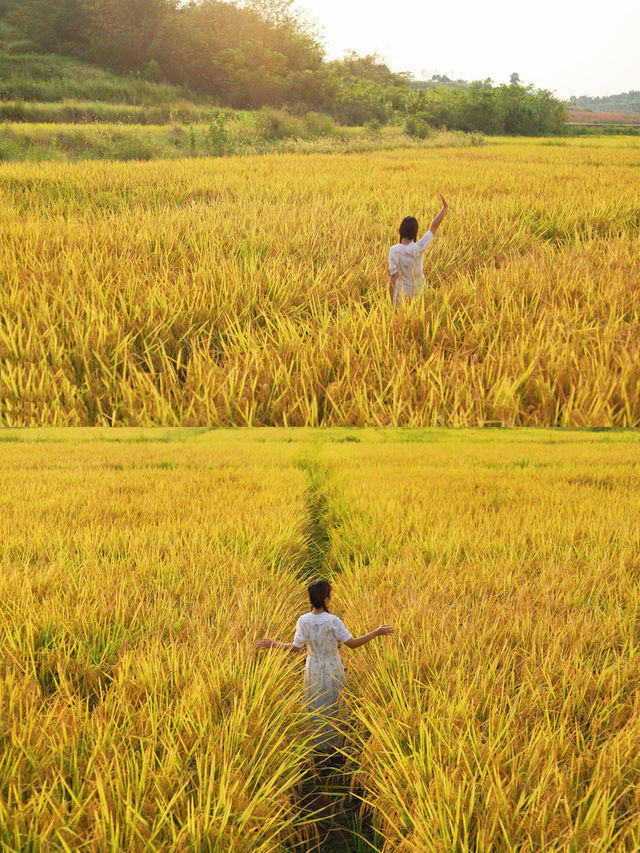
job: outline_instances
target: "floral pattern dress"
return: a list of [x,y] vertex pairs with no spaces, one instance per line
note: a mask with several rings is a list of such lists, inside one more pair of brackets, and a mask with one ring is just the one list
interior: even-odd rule
[[345,683],[345,673],[338,650],[338,644],[351,639],[351,634],[337,616],[325,612],[318,614],[310,612],[300,617],[297,622],[293,645],[299,648],[306,644],[307,653],[304,682],[305,702],[311,715],[316,750],[323,752],[329,751],[337,746],[340,738],[340,733],[335,724],[339,716],[339,705],[340,693]]

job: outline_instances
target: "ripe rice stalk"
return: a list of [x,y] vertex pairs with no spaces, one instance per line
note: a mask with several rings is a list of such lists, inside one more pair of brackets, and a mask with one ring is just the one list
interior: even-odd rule
[[[0,355],[2,359],[1,424],[201,424],[310,425],[394,424],[637,425],[638,299],[638,186],[629,176],[637,159],[637,142],[623,138],[579,140],[554,148],[536,140],[496,141],[480,148],[372,152],[360,155],[291,155],[145,163],[5,164],[0,168],[1,226]],[[427,292],[409,309],[394,313],[387,297],[386,255],[400,217],[412,210],[427,227],[438,188],[448,190],[452,212],[425,257]],[[563,190],[549,196],[549,185]],[[417,186],[416,173],[428,176]]]

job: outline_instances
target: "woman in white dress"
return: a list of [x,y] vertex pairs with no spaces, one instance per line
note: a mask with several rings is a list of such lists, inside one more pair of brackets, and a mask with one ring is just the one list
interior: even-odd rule
[[421,239],[417,241],[418,229],[418,222],[415,217],[409,216],[402,221],[399,231],[401,241],[390,248],[389,255],[389,268],[390,276],[389,291],[393,305],[397,307],[404,301],[409,301],[423,290],[426,284],[423,269],[423,258],[424,252],[431,242],[447,212],[449,206],[441,193],[443,208],[434,219],[429,229]]
[[329,613],[328,606],[331,599],[331,584],[326,580],[320,579],[307,586],[311,611],[298,618],[293,643],[285,643],[266,638],[257,642],[257,649],[279,648],[295,653],[300,652],[306,647],[307,653],[304,682],[305,701],[311,716],[314,733],[315,746],[318,752],[329,752],[337,747],[341,734],[334,721],[338,720],[340,692],[345,685],[345,672],[337,649],[340,642],[352,650],[367,643],[376,637],[392,635],[394,629],[388,625],[383,625],[364,635],[354,639],[340,618]]

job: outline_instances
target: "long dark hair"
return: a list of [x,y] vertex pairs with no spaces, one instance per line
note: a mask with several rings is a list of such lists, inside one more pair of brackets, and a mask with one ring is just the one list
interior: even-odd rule
[[400,238],[401,240],[406,238],[415,242],[417,238],[418,230],[418,222],[416,218],[412,216],[407,216],[402,221],[399,230]]
[[331,584],[325,579],[319,579],[309,584],[308,589],[309,600],[312,608],[323,609],[327,612],[329,612],[325,604],[325,599],[329,597],[331,592]]

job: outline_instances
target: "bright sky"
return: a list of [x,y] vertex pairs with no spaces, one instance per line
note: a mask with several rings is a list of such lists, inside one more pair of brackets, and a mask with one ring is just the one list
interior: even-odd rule
[[640,89],[640,0],[541,0],[526,4],[516,0],[462,0],[431,2],[423,0],[400,0],[396,2],[377,0],[296,0],[296,5],[318,24],[324,39],[328,58],[339,58],[350,48],[361,54],[379,53],[394,71],[411,71],[418,80],[436,73],[469,80],[492,78],[496,84],[508,81],[511,72],[518,72],[523,82],[554,91],[561,98],[585,94],[596,96]]

